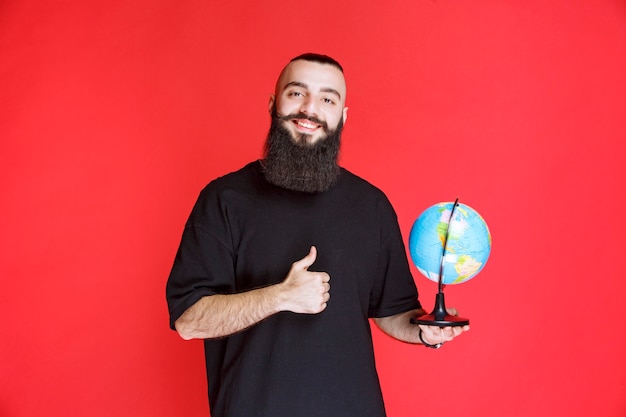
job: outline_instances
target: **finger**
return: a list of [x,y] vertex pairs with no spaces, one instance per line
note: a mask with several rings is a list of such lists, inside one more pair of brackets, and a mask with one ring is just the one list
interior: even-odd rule
[[441,328],[437,326],[418,325],[421,329],[424,340],[429,343],[434,345],[443,341],[441,337]]
[[309,253],[303,258],[300,260],[295,262],[294,265],[295,268],[300,269],[306,270],[315,262],[317,255],[317,251],[315,246],[311,246]]
[[441,333],[440,327],[437,326],[419,325],[420,328],[425,335],[430,339],[439,338]]
[[469,326],[467,325],[465,326],[455,326],[450,328],[449,327],[450,331],[445,333],[446,337],[448,341],[452,340],[460,335],[465,331],[469,330]]
[[456,308],[452,307],[448,308],[446,308],[448,314],[455,316],[458,316],[458,310]]
[[442,328],[440,332],[437,336],[437,337],[441,343],[446,342],[452,340],[453,337],[450,335],[454,334],[452,330],[447,331],[443,329]]
[[447,327],[440,327],[436,333],[436,337],[438,337],[439,338],[441,342],[449,341],[453,339],[454,337],[454,328],[450,326],[445,326]]

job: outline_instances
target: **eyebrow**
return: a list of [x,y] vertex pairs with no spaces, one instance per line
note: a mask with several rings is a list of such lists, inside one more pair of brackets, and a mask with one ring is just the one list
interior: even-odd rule
[[[298,81],[291,81],[285,85],[285,89],[291,86],[301,87],[307,89],[308,89],[308,85],[305,83]],[[335,89],[328,87],[322,87],[319,91],[334,94],[340,99],[341,99],[341,94]]]

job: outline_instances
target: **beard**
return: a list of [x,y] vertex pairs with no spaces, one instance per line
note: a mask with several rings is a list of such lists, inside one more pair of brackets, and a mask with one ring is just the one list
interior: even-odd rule
[[[310,193],[319,193],[327,190],[335,184],[339,174],[338,160],[343,120],[341,119],[336,129],[330,130],[325,122],[302,114],[293,114],[285,116],[278,116],[274,107],[271,113],[271,125],[265,145],[264,159],[262,163],[263,174],[268,182],[277,186],[291,190]],[[289,130],[283,124],[291,119],[307,119],[319,124],[325,132],[325,136],[319,138],[315,143],[311,143],[311,135],[299,134],[294,138]]]

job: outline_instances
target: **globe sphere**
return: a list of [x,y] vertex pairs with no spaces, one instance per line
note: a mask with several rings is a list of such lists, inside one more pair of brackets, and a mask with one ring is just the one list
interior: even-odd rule
[[491,250],[491,236],[487,225],[482,216],[472,208],[458,202],[451,219],[451,214],[455,203],[449,202],[442,202],[428,208],[417,218],[412,227],[409,238],[409,251],[413,262],[421,274],[434,282],[438,282],[443,259],[442,284],[457,284],[465,282],[477,275],[484,267],[489,257]]

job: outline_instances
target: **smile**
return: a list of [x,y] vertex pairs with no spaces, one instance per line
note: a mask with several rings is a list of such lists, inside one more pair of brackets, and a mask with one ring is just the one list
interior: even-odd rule
[[299,127],[306,130],[313,130],[318,129],[319,125],[305,119],[297,119],[292,121]]

